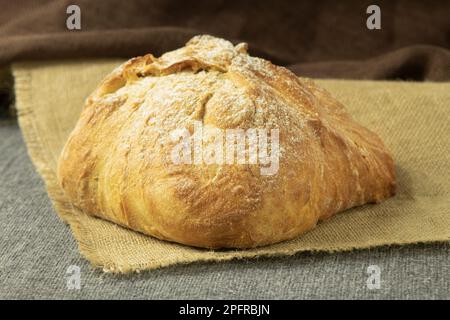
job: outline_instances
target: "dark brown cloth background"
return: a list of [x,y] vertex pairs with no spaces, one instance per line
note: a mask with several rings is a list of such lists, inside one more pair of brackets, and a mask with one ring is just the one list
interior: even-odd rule
[[[157,55],[181,46],[192,36],[205,33],[220,36],[236,42],[244,41],[249,43],[251,53],[272,60],[275,64],[285,65],[299,75],[320,78],[385,79],[450,81],[450,0],[389,0],[385,1],[329,0],[300,1],[260,0],[225,1],[221,0],[187,0],[183,1],[105,0],[100,1],[78,0],[0,0],[0,67],[21,60],[94,57],[130,57],[150,52]],[[66,27],[66,7],[71,4],[80,5],[82,31],[69,31]],[[367,30],[366,25],[366,9],[371,3],[381,6],[382,30]]]
[[[19,60],[88,57],[130,57],[151,52],[157,55],[183,45],[187,39],[197,34],[206,33],[223,37],[235,41],[249,42],[252,53],[266,57],[278,64],[289,66],[295,72],[305,76],[343,78],[434,80],[450,80],[450,0],[408,0],[368,1],[346,0],[341,1],[321,0],[308,1],[252,0],[235,1],[205,0],[164,1],[158,0],[105,0],[99,1],[73,0],[1,0],[0,21],[0,65]],[[66,9],[69,4],[79,4],[82,15],[82,31],[70,31],[66,29]],[[382,30],[368,30],[366,26],[366,8],[371,4],[380,5],[382,14]]]

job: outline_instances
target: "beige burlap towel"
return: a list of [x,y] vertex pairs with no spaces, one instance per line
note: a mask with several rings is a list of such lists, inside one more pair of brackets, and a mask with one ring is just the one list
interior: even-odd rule
[[106,74],[110,72],[120,61],[95,61],[29,63],[13,66],[17,106],[20,124],[31,158],[46,183],[49,195],[62,219],[69,223],[78,242],[81,253],[96,266],[112,272],[130,272],[196,261],[215,261],[250,257],[276,255],[288,255],[303,251],[338,251],[386,245],[425,242],[449,241],[450,235],[450,83],[420,83],[320,80],[318,84],[328,89],[335,97],[346,105],[350,113],[359,121],[380,135],[394,154],[398,179],[398,192],[396,196],[378,205],[368,205],[343,212],[298,239],[252,250],[230,251],[218,251],[204,250],[162,241],[122,228],[112,223],[88,216],[73,209],[56,182],[55,170],[58,156],[69,134],[76,122],[85,98]]

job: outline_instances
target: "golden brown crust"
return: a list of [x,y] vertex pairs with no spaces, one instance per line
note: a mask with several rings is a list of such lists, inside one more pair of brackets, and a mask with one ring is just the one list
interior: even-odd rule
[[[198,36],[189,41],[186,46],[157,58],[150,55],[131,59],[110,74],[87,100],[84,110],[61,155],[58,171],[59,181],[66,194],[76,206],[88,213],[158,238],[195,246],[213,248],[226,247],[245,248],[274,243],[295,237],[314,227],[318,221],[348,208],[370,202],[379,202],[395,193],[394,161],[377,135],[354,122],[342,105],[308,79],[299,79],[286,69],[246,54],[246,45],[233,46],[230,42],[209,36]],[[192,131],[198,121],[203,125],[223,129],[252,128],[279,129],[280,150],[279,169],[275,175],[262,175],[258,164],[173,164],[170,155],[176,143],[168,138],[168,132],[184,127]]]

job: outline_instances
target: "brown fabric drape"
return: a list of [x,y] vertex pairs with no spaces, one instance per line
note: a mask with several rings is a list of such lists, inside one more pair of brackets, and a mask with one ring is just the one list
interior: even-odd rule
[[[81,0],[0,0],[0,118],[8,115],[8,107],[12,102],[12,81],[3,70],[12,62],[30,60],[108,57],[127,58],[148,53],[158,55],[181,46],[194,35],[207,33],[237,42],[244,41],[249,43],[251,54],[269,59],[277,64],[286,66],[300,76],[319,78],[432,81],[450,81],[450,0],[345,0],[341,1],[329,0],[304,1],[300,0],[189,0],[179,1],[157,0],[103,0],[99,1]],[[81,31],[71,31],[66,29],[67,7],[76,3],[81,9]],[[368,30],[366,26],[367,8],[371,3],[381,7],[381,30]]]
[[[444,81],[450,79],[450,0],[389,0],[385,1],[363,0],[317,0],[313,1],[247,0],[240,1],[204,0],[169,1],[165,0],[104,0],[100,1],[78,0],[2,0],[0,15],[0,65],[23,60],[93,57],[121,57],[126,58],[151,52],[157,55],[183,45],[189,38],[197,34],[208,33],[235,41],[249,42],[252,54],[269,58],[275,63],[290,67],[293,71],[302,76],[363,79],[396,79]],[[81,9],[82,31],[70,31],[66,29],[66,9],[69,4],[78,4]],[[366,9],[372,3],[381,7],[382,30],[367,30],[366,25]]]

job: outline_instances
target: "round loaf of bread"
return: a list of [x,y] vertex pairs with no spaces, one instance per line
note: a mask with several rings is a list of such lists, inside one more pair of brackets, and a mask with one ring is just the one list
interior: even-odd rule
[[157,238],[194,246],[210,248],[246,248],[270,244],[296,237],[313,228],[318,222],[348,208],[371,202],[378,202],[394,194],[395,188],[394,164],[391,156],[377,135],[353,121],[342,105],[310,80],[299,78],[286,69],[249,55],[245,44],[234,45],[228,41],[208,36],[197,36],[189,41],[186,46],[156,58],[150,54],[130,60],[112,72],[87,99],[82,113],[61,154],[58,170],[60,184],[69,200],[82,211]]

